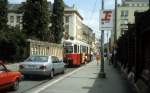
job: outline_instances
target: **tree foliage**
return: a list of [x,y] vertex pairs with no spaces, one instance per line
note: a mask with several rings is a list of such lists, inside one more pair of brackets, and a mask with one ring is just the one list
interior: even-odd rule
[[5,28],[7,25],[7,9],[8,1],[6,0],[0,0],[0,31],[5,29]]
[[13,61],[15,60],[19,60],[22,56],[24,50],[25,42],[25,36],[22,32],[21,33],[19,28],[17,28],[11,27],[11,28],[7,26],[7,22],[8,22],[7,18],[8,10],[7,12],[8,8],[7,10],[8,1],[6,0],[0,0],[0,59],[9,61],[9,60]]
[[52,25],[51,30],[52,28],[51,33],[51,41],[54,43],[61,43],[61,41],[63,36],[64,26],[63,28],[64,22],[64,17],[63,19],[64,15],[64,4],[63,0],[54,0],[53,9],[52,18],[51,19]]
[[23,24],[23,31],[27,34],[28,38],[42,40],[42,41],[46,41],[49,40],[49,31],[48,27],[49,23],[49,18],[48,5],[47,0],[27,0],[26,4],[24,6]]
[[14,60],[20,60],[18,59],[22,58],[24,50],[25,44],[25,36],[22,32],[21,33],[19,28],[18,28],[6,28],[8,29],[3,32],[0,32],[0,59],[9,60],[13,61]]

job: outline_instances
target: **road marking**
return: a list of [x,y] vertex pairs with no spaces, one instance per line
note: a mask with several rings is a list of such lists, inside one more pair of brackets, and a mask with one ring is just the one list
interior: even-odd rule
[[56,80],[55,80],[52,82],[48,84],[47,84],[44,86],[40,88],[35,91],[31,92],[34,93],[39,93],[47,88],[60,81],[67,77],[80,70],[84,68],[84,67],[85,66],[81,67],[65,75],[61,77]]

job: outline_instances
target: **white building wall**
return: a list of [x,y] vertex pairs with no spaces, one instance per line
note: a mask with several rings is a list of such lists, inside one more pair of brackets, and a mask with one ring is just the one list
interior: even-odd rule
[[72,36],[73,38],[74,34],[74,18],[72,14],[69,18],[69,36]]
[[[118,39],[121,35],[122,34],[121,29],[127,26],[128,23],[132,23],[131,24],[135,23],[135,18],[134,13],[137,11],[142,12],[148,10],[148,6],[147,5],[146,7],[147,3],[144,3],[141,5],[142,4],[138,2],[134,3],[136,2],[132,3],[133,2],[129,3],[130,2],[126,3],[128,5],[122,6],[118,6],[117,11],[117,37]],[[128,11],[128,16],[124,17],[121,16],[121,12],[123,11]],[[143,4],[145,5],[143,6],[142,7]],[[137,5],[138,4],[140,5]]]
[[16,13],[8,13],[8,25],[11,26],[15,27],[16,25]]
[[[19,14],[10,12],[9,14],[8,12],[8,23],[6,23],[10,26],[14,27],[19,26],[21,30],[22,28],[22,14]],[[19,19],[20,20],[17,19],[18,17]],[[17,22],[17,20],[18,20],[18,21]]]
[[77,23],[76,25],[77,21],[76,19],[76,15],[77,14],[73,13],[73,36],[75,40],[76,38],[76,29],[77,31],[76,27]]
[[[81,21],[77,14],[75,13],[71,13],[73,14],[65,14],[65,16],[69,16],[69,36],[74,38],[75,41],[77,38],[77,31],[78,31],[80,26],[79,26],[78,22]],[[67,24],[64,20],[64,24],[67,25]]]
[[81,39],[81,28],[82,24],[81,26],[82,22],[82,21],[79,16],[76,15],[76,39],[77,41],[80,37]]

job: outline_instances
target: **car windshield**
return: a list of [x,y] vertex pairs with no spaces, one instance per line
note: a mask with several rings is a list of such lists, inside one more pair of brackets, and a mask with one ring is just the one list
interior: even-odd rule
[[33,56],[29,57],[26,61],[31,62],[47,62],[48,60],[48,56]]
[[4,66],[0,64],[0,71],[4,71],[5,69],[5,67]]

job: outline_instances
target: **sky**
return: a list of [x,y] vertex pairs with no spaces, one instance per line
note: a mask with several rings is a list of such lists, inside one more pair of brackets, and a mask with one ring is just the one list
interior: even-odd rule
[[[99,24],[99,14],[100,14],[99,12],[101,8],[101,0],[64,0],[64,1],[67,5],[72,6],[74,3],[76,7],[79,12],[84,19],[83,22],[84,23],[90,27],[91,29],[92,27],[92,30],[96,33],[96,37],[98,38],[100,37]],[[115,0],[104,0],[104,9],[114,9],[114,6]],[[19,3],[23,1],[26,1],[24,0],[8,0],[10,4],[11,3]],[[120,1],[122,0],[118,0],[118,3],[122,2]],[[47,0],[52,2],[54,1],[52,0]]]

